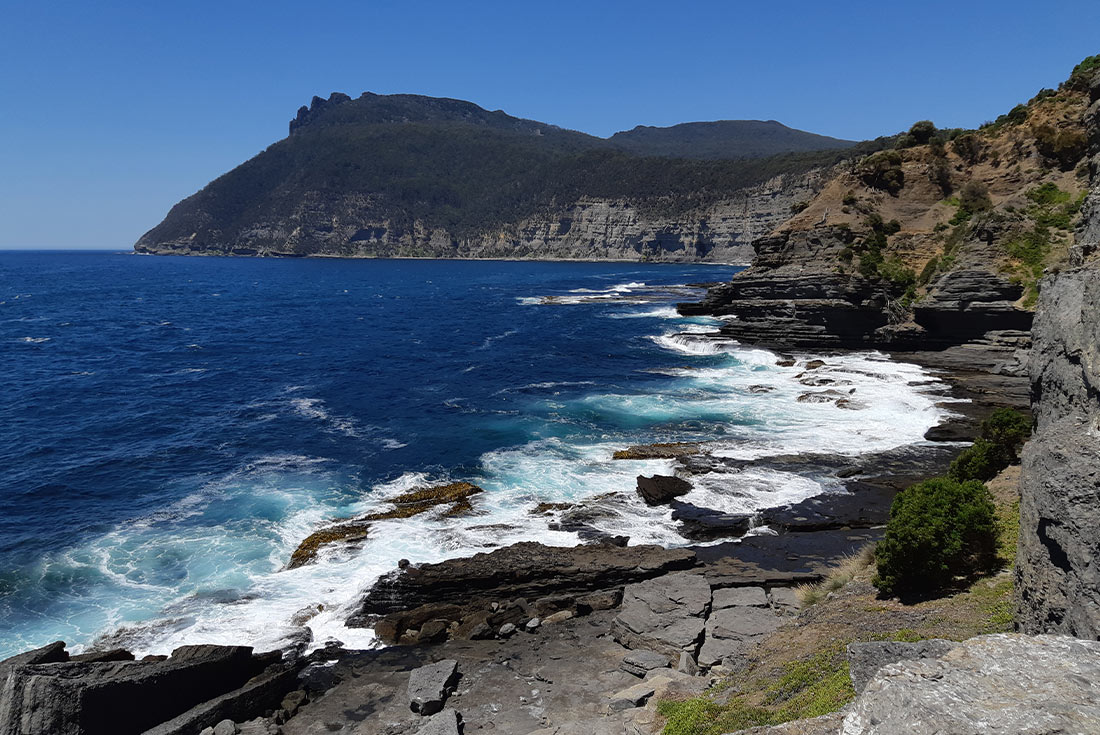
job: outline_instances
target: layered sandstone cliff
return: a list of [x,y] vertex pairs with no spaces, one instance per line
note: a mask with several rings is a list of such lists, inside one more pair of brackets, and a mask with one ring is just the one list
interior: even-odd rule
[[166,237],[155,230],[142,237],[134,248],[142,253],[293,256],[312,254],[351,257],[481,258],[679,261],[702,261],[747,264],[753,255],[752,243],[789,219],[793,207],[814,198],[830,176],[829,170],[815,169],[806,173],[780,175],[720,201],[672,215],[628,199],[583,197],[570,204],[542,212],[480,234],[457,236],[444,227],[432,227],[418,221],[408,225],[377,215],[370,195],[309,191],[287,210],[257,218],[231,239],[220,239],[196,226],[189,234]]

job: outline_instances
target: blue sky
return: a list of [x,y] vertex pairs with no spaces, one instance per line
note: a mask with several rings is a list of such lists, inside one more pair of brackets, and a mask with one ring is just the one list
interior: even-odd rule
[[89,247],[126,249],[179,199],[286,135],[288,119],[316,93],[407,92],[469,99],[485,107],[605,136],[638,124],[661,125],[708,119],[774,119],[815,133],[859,139],[895,132],[924,117],[942,126],[975,126],[1063,79],[1079,59],[1100,51],[1100,3],[1095,0],[927,2],[597,2],[374,2],[242,2],[0,2],[0,247]]

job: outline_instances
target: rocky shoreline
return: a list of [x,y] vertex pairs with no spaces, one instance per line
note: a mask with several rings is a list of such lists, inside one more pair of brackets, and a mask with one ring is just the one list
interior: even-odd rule
[[[466,558],[416,566],[403,563],[366,592],[350,624],[372,627],[387,647],[365,653],[329,646],[302,657],[308,635],[293,650],[253,656],[248,648],[185,647],[166,660],[136,660],[123,650],[66,658],[58,644],[0,664],[8,674],[0,698],[0,734],[28,732],[23,724],[76,719],[54,682],[68,682],[82,703],[115,696],[111,692],[161,686],[167,671],[216,671],[205,659],[253,661],[217,687],[195,690],[197,700],[185,711],[156,710],[168,715],[153,728],[113,723],[119,732],[196,733],[311,733],[322,732],[397,733],[499,730],[505,732],[652,732],[658,717],[650,703],[667,696],[691,696],[738,666],[738,657],[764,636],[791,622],[799,606],[793,587],[820,581],[840,560],[877,541],[895,493],[916,480],[941,473],[987,412],[1026,393],[1017,378],[979,369],[998,361],[998,353],[988,351],[959,371],[959,362],[922,354],[898,356],[934,367],[954,395],[974,402],[950,404],[955,417],[929,431],[929,442],[865,455],[797,454],[742,461],[714,455],[708,445],[652,445],[623,449],[620,458],[672,458],[675,476],[639,477],[639,492],[649,502],[671,504],[685,537],[706,539],[707,545],[676,549],[626,545],[627,539],[588,534],[595,542],[564,549],[526,542]],[[834,480],[835,491],[749,516],[723,514],[680,502],[678,485],[702,474],[729,473],[732,482],[748,466]],[[451,706],[440,720],[428,707],[415,714],[403,695],[411,672],[442,660],[455,662],[459,674]],[[396,497],[390,518],[446,504],[460,511],[480,488],[460,483]],[[323,542],[354,542],[370,525],[342,521],[304,541],[300,564]],[[581,531],[587,508],[547,508],[556,522]],[[95,726],[82,725],[62,732],[95,732]],[[763,525],[770,532],[744,534]],[[300,616],[306,631],[311,611]],[[461,707],[461,721],[450,713]]]

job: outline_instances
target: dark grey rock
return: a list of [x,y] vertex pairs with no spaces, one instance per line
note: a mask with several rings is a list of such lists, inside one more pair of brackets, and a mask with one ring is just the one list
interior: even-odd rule
[[[405,631],[432,619],[457,620],[475,612],[487,610],[490,602],[505,599],[540,599],[556,595],[582,595],[597,591],[618,589],[623,585],[694,566],[695,554],[687,549],[667,549],[650,545],[622,547],[611,544],[596,544],[573,547],[552,547],[532,542],[522,542],[487,553],[394,571],[377,581],[362,600],[359,612],[348,621],[349,625],[372,626],[383,641],[396,642]],[[503,611],[495,613],[485,621],[494,629],[506,623],[521,624],[531,617]]]
[[427,719],[416,732],[416,735],[459,735],[459,714],[454,710],[443,710]]
[[411,710],[423,716],[432,715],[442,710],[444,702],[452,691],[458,675],[456,660],[448,659],[414,669],[410,674],[408,686],[408,696]]
[[697,506],[673,499],[670,504],[673,509],[672,519],[679,522],[679,532],[687,538],[700,541],[728,537],[742,537],[752,526],[752,515],[727,513]]
[[295,690],[286,695],[281,702],[280,706],[290,717],[297,713],[298,709],[309,702],[309,694],[304,690]]
[[742,653],[764,637],[778,628],[784,621],[770,607],[738,606],[713,611],[706,622],[705,629],[705,638],[699,650],[697,659],[699,664],[704,667],[714,666]]
[[692,676],[697,676],[699,673],[699,667],[695,657],[690,653],[686,651],[681,651],[676,671]]
[[710,586],[701,575],[677,573],[626,587],[620,612],[613,621],[612,630],[615,639],[628,648],[646,648],[664,654],[669,658],[678,657],[682,650],[694,652],[701,639],[706,615],[710,608],[711,598]]
[[608,610],[618,606],[621,602],[622,598],[622,591],[617,589],[596,592],[581,596],[577,598],[578,611],[583,613],[602,610]]
[[620,666],[622,670],[639,677],[644,677],[650,670],[669,667],[669,659],[666,655],[645,649],[632,651],[625,656]]
[[1016,582],[1019,628],[1026,632],[1056,632],[1087,638],[1100,638],[1100,579],[1096,562],[1100,555],[1100,492],[1100,352],[1100,264],[1064,272],[1042,283],[1030,365],[1036,430],[1022,454],[1020,521]]
[[[282,664],[279,654],[254,656],[248,647],[184,646],[164,661],[59,661],[9,666],[0,691],[0,733],[49,732],[58,735],[79,735],[99,731],[147,732],[151,735],[173,735],[196,732],[227,719],[244,721],[275,708],[296,678],[298,665]],[[48,658],[61,658],[55,645]],[[125,708],[116,707],[121,698],[128,702]],[[33,652],[41,660],[42,652]]]
[[685,495],[691,491],[692,487],[691,483],[678,477],[659,475],[654,475],[653,477],[637,476],[637,491],[647,505],[654,506],[665,504],[677,497]]
[[938,658],[956,646],[956,642],[940,639],[932,639],[914,642],[881,641],[849,644],[846,649],[852,683],[857,693],[862,692],[868,682],[883,665],[900,661],[934,658]]
[[738,587],[712,590],[712,609],[715,610],[738,606],[746,606],[767,607],[769,602],[767,593],[763,587]]

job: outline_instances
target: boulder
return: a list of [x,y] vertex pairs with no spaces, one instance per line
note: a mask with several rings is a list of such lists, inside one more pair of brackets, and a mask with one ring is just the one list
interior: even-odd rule
[[293,569],[313,562],[322,548],[339,543],[350,544],[359,543],[367,539],[372,522],[406,518],[427,512],[439,506],[449,505],[446,515],[468,512],[471,508],[469,497],[483,492],[482,488],[467,482],[457,482],[448,484],[417,489],[388,499],[394,508],[351,519],[341,519],[313,533],[301,542],[291,556],[286,568]]
[[675,442],[673,443],[658,443],[632,446],[624,450],[618,450],[613,453],[613,459],[623,460],[673,459],[694,454],[701,452],[701,444],[691,442]]
[[432,715],[442,710],[445,701],[452,691],[458,677],[457,662],[451,659],[447,659],[415,669],[409,674],[408,695],[411,710],[423,716]]
[[843,720],[841,735],[937,735],[944,733],[1100,733],[1100,703],[1096,682],[1100,680],[1100,642],[1046,635],[1030,637],[1013,633],[975,637],[959,644],[938,658],[903,661],[883,666],[868,683]]
[[653,477],[637,476],[637,491],[648,506],[655,506],[665,504],[675,498],[689,493],[692,488],[691,483],[677,477],[660,475],[654,475]]
[[459,718],[458,713],[454,710],[445,710],[433,715],[426,720],[416,732],[416,735],[459,735]]
[[957,646],[956,642],[940,639],[932,639],[916,642],[880,641],[848,644],[847,655],[852,683],[857,693],[862,692],[868,682],[878,671],[884,665],[901,661],[938,658]]
[[615,693],[611,695],[608,707],[612,713],[645,705],[649,698],[653,696],[659,684],[666,682],[656,680],[645,680]]
[[612,633],[617,641],[628,648],[645,648],[663,654],[668,658],[678,658],[681,651],[695,652],[702,636],[706,615],[710,608],[711,598],[710,586],[702,576],[688,573],[676,573],[652,580],[627,586],[624,592],[621,610],[612,623]]
[[228,719],[224,719],[215,725],[213,729],[213,735],[237,735],[238,730],[236,723],[232,720]]

